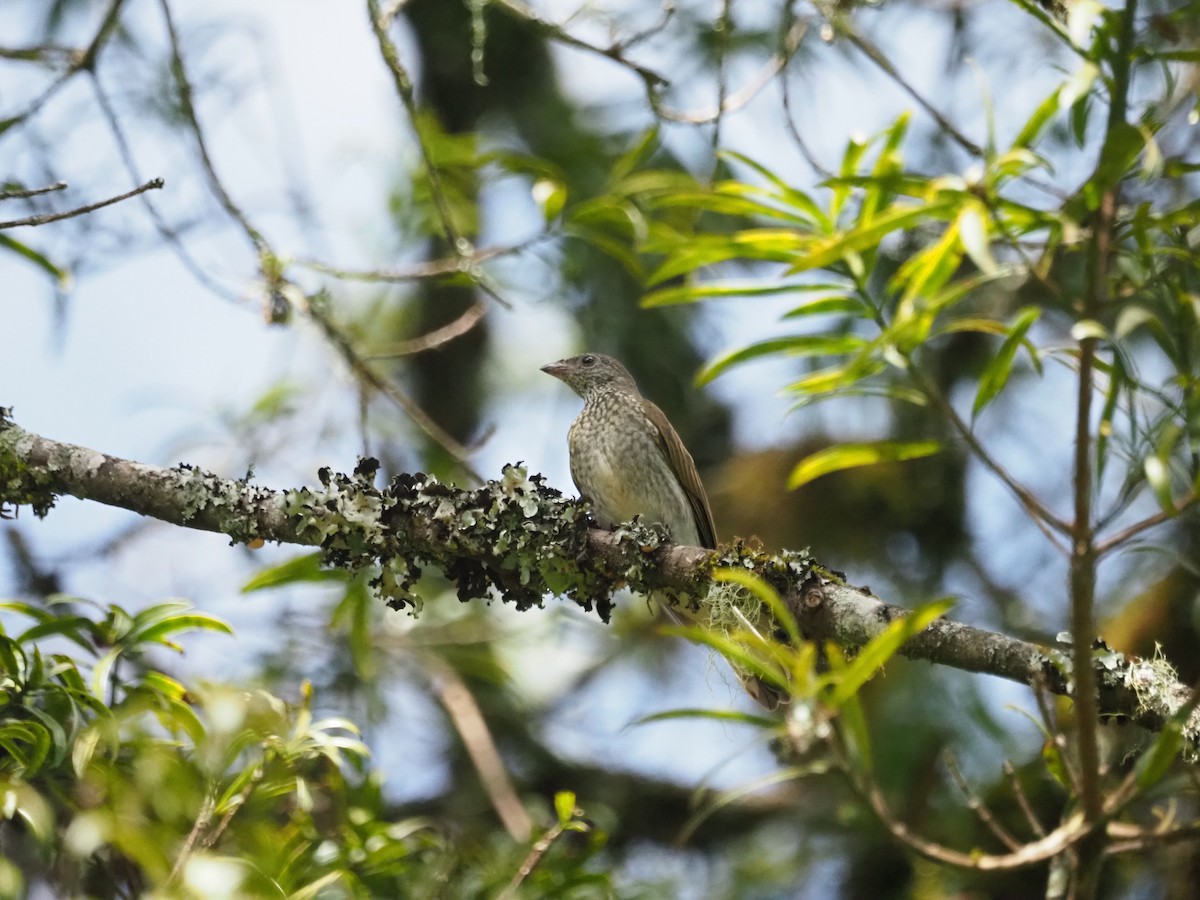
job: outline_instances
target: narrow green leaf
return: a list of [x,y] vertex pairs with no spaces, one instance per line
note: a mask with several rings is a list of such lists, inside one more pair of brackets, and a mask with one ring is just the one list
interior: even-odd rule
[[777,262],[791,262],[813,242],[813,238],[793,229],[777,228],[751,228],[727,234],[690,235],[686,242],[680,242],[665,247],[660,239],[647,240],[642,249],[649,253],[664,252],[669,256],[650,276],[649,283],[653,285],[700,268],[733,259],[744,259]]
[[720,156],[738,161],[758,173],[774,187],[781,202],[788,204],[810,219],[826,231],[832,230],[832,223],[825,213],[811,197],[788,184],[764,166],[739,153],[727,150],[721,151]]
[[1039,319],[1041,311],[1038,307],[1029,306],[1020,311],[997,353],[988,364],[981,376],[971,415],[976,416],[1003,390],[1009,380],[1016,353],[1030,327]]
[[1164,777],[1185,746],[1182,724],[1172,717],[1166,724],[1149,749],[1140,756],[1135,764],[1135,775],[1137,786],[1144,791],[1154,786]]
[[669,710],[640,717],[629,724],[633,726],[678,719],[688,719],[697,718],[748,725],[761,728],[778,728],[779,720],[734,710],[728,710],[697,708]]
[[797,335],[766,340],[722,354],[706,366],[697,376],[697,384],[706,384],[730,368],[748,361],[769,356],[803,357],[844,355],[861,351],[867,344],[866,339],[853,335]]
[[1171,488],[1168,468],[1163,459],[1156,455],[1150,455],[1144,460],[1143,468],[1146,479],[1154,494],[1163,512],[1173,516],[1179,512],[1174,500]]
[[940,452],[943,448],[939,441],[921,441],[917,442],[880,442],[839,444],[817,452],[805,458],[793,469],[788,482],[788,489],[794,489],[825,475],[850,468],[922,458]]
[[808,300],[784,314],[783,318],[788,319],[817,315],[834,314],[851,314],[861,318],[870,318],[873,314],[871,309],[859,298],[844,294],[834,296],[816,297]]
[[657,127],[652,127],[647,129],[631,147],[614,162],[611,177],[614,182],[619,181],[629,175],[650,157],[658,147],[659,132]]
[[826,368],[810,374],[789,385],[785,389],[786,393],[805,394],[818,394],[833,391],[845,391],[860,381],[883,370],[884,364],[877,360],[861,357],[848,364]]
[[1060,88],[1055,88],[1040,104],[1022,128],[1013,142],[1013,148],[1027,148],[1036,143],[1047,125],[1063,107],[1060,101]]
[[950,599],[944,599],[920,605],[908,615],[889,624],[882,633],[871,640],[849,663],[834,687],[829,702],[836,707],[840,707],[860,690],[902,647],[912,636],[923,630],[931,623],[946,613],[955,603]]
[[830,400],[863,397],[879,398],[924,407],[928,406],[928,398],[916,389],[896,384],[869,384],[839,389],[833,392],[821,393],[812,393],[797,400],[790,409],[792,412]]
[[653,292],[642,298],[641,305],[646,308],[694,302],[700,300],[715,298],[750,297],[785,295],[811,289],[803,285],[787,284],[767,284],[743,281],[734,282],[726,281],[715,281],[665,288]]
[[995,273],[998,266],[990,250],[989,222],[982,204],[971,203],[964,206],[956,221],[960,241],[963,248],[978,268],[989,275]]
[[56,280],[60,289],[65,290],[71,286],[71,275],[69,271],[58,266],[40,252],[4,234],[0,234],[0,247],[4,247],[28,260],[40,268]]
[[760,217],[792,224],[798,226],[808,226],[812,224],[809,218],[747,196],[734,196],[729,193],[693,191],[675,193],[655,199],[652,205],[657,208],[668,208],[683,207],[711,212],[729,216],[753,219]]
[[923,220],[945,219],[952,212],[952,205],[946,202],[937,202],[930,204],[894,206],[873,218],[870,222],[858,228],[836,233],[826,238],[810,239],[805,246],[796,248],[796,259],[788,270],[788,274],[829,266],[853,252],[858,252],[874,247],[888,234],[894,231],[911,228]]
[[247,593],[267,588],[291,584],[347,580],[347,574],[341,570],[327,570],[322,568],[319,553],[312,553],[296,557],[278,565],[258,572],[242,586],[242,592]]
[[155,624],[141,631],[137,638],[140,643],[166,643],[165,639],[167,635],[184,631],[197,630],[214,631],[232,635],[233,631],[229,624],[218,618],[204,613],[187,613],[173,616],[169,619]]

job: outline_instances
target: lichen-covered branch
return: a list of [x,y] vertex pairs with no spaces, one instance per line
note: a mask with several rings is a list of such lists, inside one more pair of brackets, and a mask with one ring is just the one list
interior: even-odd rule
[[[670,544],[656,528],[633,524],[610,531],[591,528],[585,503],[566,498],[520,466],[505,466],[501,477],[475,489],[460,489],[422,474],[399,474],[384,489],[375,486],[377,462],[365,459],[351,476],[320,470],[320,486],[281,491],[223,478],[186,465],[168,469],[128,461],[26,432],[0,414],[0,515],[11,515],[22,505],[43,517],[61,494],[123,508],[176,525],[222,533],[241,543],[258,539],[321,547],[327,564],[375,572],[374,587],[393,607],[418,610],[422,601],[413,590],[423,567],[435,566],[456,584],[461,599],[494,598],[525,608],[540,606],[548,595],[562,595],[607,620],[619,588],[663,594],[675,602],[695,605],[707,594],[713,569],[728,565],[754,571],[781,592],[808,638],[831,640],[848,649],[860,648],[908,610],[885,603],[817,565],[803,553],[766,554],[737,543],[719,552]],[[942,618],[909,640],[902,652],[907,657],[994,676],[1066,694],[1070,686],[1069,649],[1051,649]],[[1162,663],[1127,658],[1100,645],[1092,657],[1104,716],[1124,716],[1157,731],[1189,702],[1192,692]],[[1183,731],[1189,751],[1200,749],[1200,714],[1193,713]]]

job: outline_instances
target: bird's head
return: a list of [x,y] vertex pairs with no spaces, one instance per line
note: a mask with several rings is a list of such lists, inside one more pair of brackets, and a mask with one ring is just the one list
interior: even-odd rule
[[561,380],[579,395],[585,399],[600,392],[611,389],[625,390],[636,394],[637,388],[632,376],[622,364],[611,357],[594,353],[586,353],[543,366],[541,370]]

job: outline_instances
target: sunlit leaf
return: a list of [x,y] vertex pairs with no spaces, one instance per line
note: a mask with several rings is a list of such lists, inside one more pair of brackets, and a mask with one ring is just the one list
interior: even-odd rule
[[809,455],[793,469],[788,481],[788,489],[794,489],[825,475],[850,468],[922,458],[941,452],[943,446],[939,441],[896,442],[880,441],[882,442],[838,444]]
[[868,343],[865,339],[852,335],[798,335],[765,340],[721,355],[708,364],[697,376],[697,384],[706,384],[730,368],[751,360],[772,356],[799,357],[844,355],[860,351]]
[[699,301],[714,298],[753,297],[784,295],[795,293],[809,289],[804,286],[781,283],[769,283],[742,281],[734,282],[720,282],[715,281],[679,286],[674,286],[654,291],[643,298],[642,307],[654,307]]
[[1041,310],[1036,307],[1025,307],[1017,316],[995,356],[991,359],[981,375],[972,410],[972,415],[976,416],[999,395],[1009,381],[1016,354],[1030,328],[1040,318]]
[[243,585],[242,592],[247,593],[267,588],[298,583],[313,583],[347,580],[349,574],[339,569],[326,569],[322,567],[320,553],[311,553],[295,557],[275,566],[262,570],[256,574]]
[[890,622],[883,632],[867,643],[848,664],[838,679],[829,700],[833,706],[839,707],[858,692],[903,646],[914,635],[945,614],[955,603],[950,599],[944,599],[920,605],[903,618]]
[[966,253],[979,269],[988,274],[994,274],[998,267],[990,249],[989,225],[984,209],[980,204],[969,204],[964,206],[956,221],[959,238]]

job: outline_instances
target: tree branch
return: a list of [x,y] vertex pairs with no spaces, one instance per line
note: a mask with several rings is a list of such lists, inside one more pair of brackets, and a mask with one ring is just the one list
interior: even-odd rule
[[[677,602],[698,603],[712,584],[713,568],[732,565],[755,571],[784,595],[808,638],[829,640],[851,650],[866,644],[907,611],[842,582],[799,553],[767,555],[736,544],[720,553],[667,543],[659,530],[635,524],[608,531],[589,527],[586,504],[567,499],[519,466],[506,466],[501,478],[474,490],[459,489],[423,475],[397,475],[386,489],[374,488],[375,461],[362,461],[353,477],[320,471],[322,487],[280,491],[220,477],[183,464],[171,470],[122,459],[28,433],[0,415],[0,509],[29,504],[37,515],[46,515],[57,496],[68,495],[126,509],[169,523],[228,535],[237,542],[261,539],[322,548],[327,564],[380,571],[372,585],[392,606],[420,608],[421,599],[410,591],[426,565],[438,566],[456,585],[462,599],[495,597],[523,608],[541,606],[546,595],[559,594],[608,620],[616,590],[665,591]],[[1062,664],[1070,651],[1052,649],[943,618],[910,639],[901,652],[904,656],[1069,694]],[[1193,694],[1164,664],[1108,653],[1092,663],[1099,683],[1100,716],[1124,716],[1149,729],[1159,731]],[[1200,751],[1200,712],[1191,712],[1183,731],[1189,753]]]

